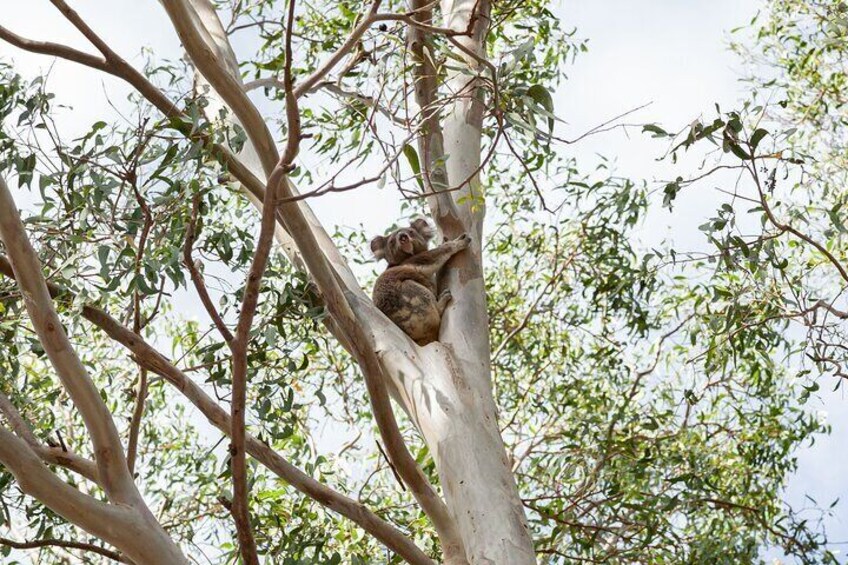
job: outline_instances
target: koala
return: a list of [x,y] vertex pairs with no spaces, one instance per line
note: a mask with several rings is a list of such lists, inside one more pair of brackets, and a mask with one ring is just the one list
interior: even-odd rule
[[416,219],[406,228],[399,229],[385,237],[377,236],[369,243],[376,259],[385,259],[389,266],[377,279],[373,292],[373,301],[378,308],[419,345],[424,345],[438,340],[442,314],[452,298],[449,291],[437,292],[436,277],[439,271],[453,255],[467,248],[471,241],[469,236],[464,234],[429,251],[428,244],[435,233],[425,219]]

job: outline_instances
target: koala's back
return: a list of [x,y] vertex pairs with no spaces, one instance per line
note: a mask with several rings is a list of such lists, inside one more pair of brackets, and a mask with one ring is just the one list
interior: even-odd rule
[[437,306],[434,280],[423,275],[411,265],[398,265],[388,269],[377,279],[373,292],[374,304],[419,345],[423,345],[437,340],[441,318]]

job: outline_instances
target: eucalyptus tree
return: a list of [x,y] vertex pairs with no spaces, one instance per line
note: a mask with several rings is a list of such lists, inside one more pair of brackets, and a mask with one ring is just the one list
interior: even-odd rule
[[[551,95],[569,60],[587,46],[557,20],[544,2],[306,2],[162,0],[163,14],[186,49],[186,62],[151,60],[139,70],[64,0],[49,0],[89,43],[87,50],[22,36],[0,25],[0,38],[17,47],[94,68],[134,87],[122,120],[98,121],[79,139],[67,140],[54,117],[63,111],[42,81],[5,68],[0,90],[2,173],[22,190],[0,184],[4,282],[0,296],[3,430],[0,439],[5,517],[13,530],[33,539],[2,538],[5,548],[37,549],[42,559],[90,554],[140,563],[175,563],[202,556],[283,563],[395,562],[503,563],[755,561],[764,545],[777,544],[809,561],[822,557],[817,531],[780,502],[780,486],[794,467],[794,449],[823,428],[798,402],[799,390],[780,358],[794,347],[775,324],[747,324],[743,312],[771,312],[769,303],[744,300],[701,264],[697,285],[682,281],[662,251],[643,251],[633,233],[652,202],[647,187],[613,175],[604,161],[587,172],[561,150],[582,137],[566,138]],[[367,296],[366,234],[350,229],[327,230],[309,206],[315,199],[355,190],[401,199],[410,215],[427,212],[445,239],[470,234],[472,247],[448,264],[441,281],[454,295],[437,342],[419,348],[377,310]],[[210,323],[185,321],[184,296],[201,304]],[[13,198],[28,190],[39,194],[20,222]],[[251,55],[239,58],[236,38],[251,33]],[[216,434],[230,438],[225,451],[208,439]]]

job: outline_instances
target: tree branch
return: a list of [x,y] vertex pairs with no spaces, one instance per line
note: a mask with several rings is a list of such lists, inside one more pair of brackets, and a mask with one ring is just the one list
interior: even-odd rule
[[[408,45],[414,61],[414,88],[416,103],[421,110],[422,118],[418,143],[423,169],[424,183],[428,194],[432,195],[428,200],[433,218],[445,236],[450,239],[457,237],[466,231],[462,225],[452,197],[446,190],[450,187],[445,166],[446,159],[441,121],[440,106],[438,102],[438,72],[435,65],[434,52],[428,44],[426,33],[421,26],[410,25],[408,31]],[[426,26],[432,26],[432,0],[410,0],[414,22]]]
[[364,34],[376,20],[376,15],[382,0],[372,0],[369,10],[351,32],[339,48],[317,69],[294,89],[295,98],[299,98],[308,92],[332,70],[357,44]]
[[[770,223],[775,227],[782,232],[793,234],[798,238],[815,248],[835,267],[842,279],[848,282],[848,270],[824,245],[787,223],[778,220],[768,202],[757,171],[756,165],[752,162],[750,166],[746,165],[756,185],[758,191],[760,202]],[[769,182],[773,184],[773,172]]]
[[114,74],[111,67],[105,59],[92,55],[83,52],[61,44],[31,40],[18,35],[0,25],[0,38],[14,46],[27,51],[40,54],[55,56],[85,65],[110,74]]
[[[432,561],[405,535],[362,505],[310,477],[294,466],[268,446],[249,434],[245,435],[246,451],[277,475],[302,493],[324,506],[352,520],[407,561],[416,565],[434,565]],[[161,376],[184,396],[206,417],[208,421],[226,435],[230,437],[232,428],[230,415],[187,376],[151,346],[140,336],[125,327],[103,310],[90,305],[83,305],[82,316],[130,351],[138,364]],[[5,257],[0,256],[0,273],[14,280],[14,275],[11,265]],[[72,299],[74,295],[49,282],[47,286],[54,297],[65,295]]]
[[6,418],[15,434],[25,441],[29,446],[43,461],[64,467],[75,472],[97,484],[100,482],[97,467],[94,462],[67,450],[62,447],[46,446],[41,443],[35,435],[30,424],[23,417],[8,397],[0,392],[0,410]]
[[[138,441],[148,393],[148,375],[146,370],[142,368],[139,372],[138,385],[135,392],[135,402],[130,422],[127,445],[127,464],[130,474],[134,473],[138,447]],[[137,185],[137,174],[138,160],[142,150],[136,151],[131,163],[132,167],[127,176],[144,219],[137,246],[138,251],[135,260],[135,276],[139,277],[141,272],[149,234],[154,222],[153,216],[147,203],[140,192]],[[133,290],[133,330],[137,333],[141,332],[142,324],[141,305],[142,301],[139,288]]]
[[27,237],[13,198],[4,180],[0,176],[0,235],[5,245],[30,318],[41,343],[62,383],[82,417],[92,440],[99,475],[103,487],[109,498],[115,502],[144,507],[144,503],[129,472],[120,437],[110,413],[88,373],[73,349],[55,310],[43,276],[38,258]]
[[148,375],[146,369],[140,369],[139,374],[138,385],[135,392],[136,396],[130,422],[127,445],[127,464],[130,474],[134,472],[138,449],[138,442],[148,391]]
[[135,516],[131,509],[125,506],[112,506],[83,493],[62,481],[45,466],[25,442],[4,428],[0,428],[0,461],[14,476],[21,489],[27,494],[37,499],[58,514],[95,536],[113,545],[118,545],[119,528],[128,526]]
[[197,293],[205,309],[224,340],[229,343],[234,339],[233,335],[222,319],[209,294],[203,277],[192,257],[193,246],[199,234],[199,221],[201,193],[193,194],[191,216],[187,225],[185,240],[183,248],[183,261],[189,272]]
[[124,563],[133,563],[120,553],[93,544],[69,540],[53,539],[43,539],[28,541],[18,541],[7,538],[0,537],[0,545],[7,546],[16,549],[32,549],[48,547],[59,547],[65,549],[75,549],[95,553],[112,560]]
[[[74,25],[99,48],[103,51],[109,64],[108,72],[123,79],[130,84],[146,99],[171,120],[171,126],[192,141],[199,141],[210,151],[243,186],[251,197],[258,203],[264,199],[265,184],[225,147],[216,143],[208,133],[195,131],[188,116],[178,108],[160,91],[141,74],[106,45],[79,16],[61,0],[51,0]],[[311,239],[320,241],[318,248],[335,267],[337,274],[341,277],[348,288],[359,289],[356,279],[343,258],[310,209],[305,206],[299,211],[304,217],[304,228],[312,232]],[[290,253],[289,257],[298,268],[302,268],[303,264],[297,256]],[[289,231],[281,213],[277,220]],[[294,188],[286,182],[288,192],[294,192]],[[53,52],[49,54],[61,57],[62,52]],[[275,151],[272,159],[276,162],[277,156]],[[293,254],[295,249],[286,249]],[[196,0],[199,4],[205,0]]]
[[245,285],[244,296],[235,335],[231,345],[233,372],[231,415],[232,431],[230,451],[233,481],[233,514],[235,518],[244,561],[249,564],[259,563],[249,521],[247,474],[244,446],[245,438],[245,412],[247,377],[247,354],[250,332],[258,303],[259,292],[270,254],[280,184],[285,182],[299,151],[301,130],[299,111],[296,98],[293,92],[291,36],[294,25],[295,1],[289,0],[288,16],[286,24],[284,80],[288,137],[285,149],[269,178],[263,205],[260,232],[255,252]]
[[437,530],[447,562],[454,564],[466,563],[462,539],[445,504],[435,491],[406,446],[394,415],[386,384],[387,380],[377,356],[369,347],[360,345],[360,340],[354,340],[355,356],[363,372],[375,420],[384,442],[388,457],[396,472],[401,477]]

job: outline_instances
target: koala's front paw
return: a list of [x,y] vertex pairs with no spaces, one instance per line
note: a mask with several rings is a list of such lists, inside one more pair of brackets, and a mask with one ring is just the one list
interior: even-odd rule
[[462,234],[452,241],[453,242],[457,250],[462,250],[468,248],[471,242],[470,236],[466,234]]
[[450,291],[446,289],[440,293],[438,299],[437,304],[437,308],[440,316],[443,315],[445,310],[452,300],[452,295]]

